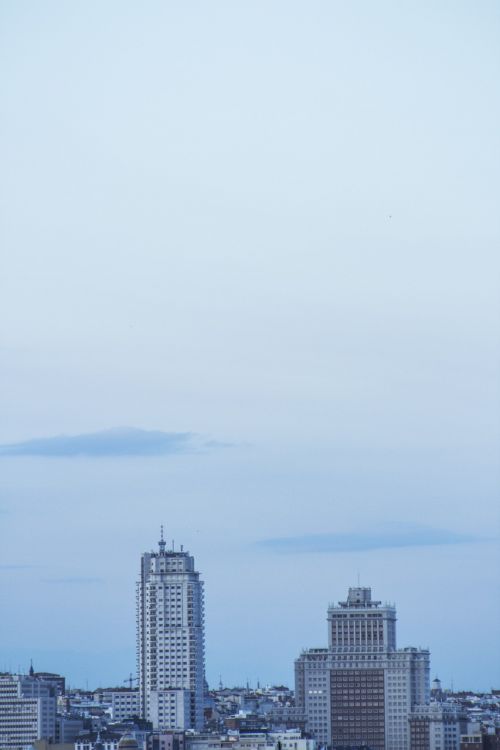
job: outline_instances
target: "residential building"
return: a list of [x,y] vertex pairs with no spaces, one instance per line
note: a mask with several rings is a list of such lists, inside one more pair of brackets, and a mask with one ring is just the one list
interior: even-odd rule
[[483,732],[473,735],[464,735],[461,737],[460,750],[500,750],[500,726],[493,731],[489,732]]
[[102,737],[99,735],[91,736],[83,736],[77,739],[74,744],[74,750],[117,750],[119,741],[119,737],[115,737],[111,738],[107,737]]
[[60,744],[74,743],[76,739],[83,730],[84,723],[81,717],[69,715],[56,715],[55,743]]
[[146,750],[147,746],[147,742],[150,732],[141,729],[135,725],[126,724],[122,726],[114,724],[112,730],[108,730],[88,733],[77,738],[74,745],[74,750]]
[[50,742],[47,740],[37,740],[30,746],[30,750],[74,750],[74,743],[58,743],[60,742],[54,743]]
[[460,746],[461,750],[483,750],[483,737],[481,733],[477,733],[470,735],[463,735],[461,738],[461,742]]
[[303,738],[300,732],[262,733],[245,734],[233,733],[229,735],[205,735],[201,734],[193,735],[187,734],[185,738],[185,750],[225,750],[229,748],[233,750],[316,750],[316,741],[309,738]]
[[37,740],[41,739],[54,740],[55,736],[56,704],[57,700],[56,687],[47,681],[24,675],[0,674],[0,750],[21,750],[29,747]]
[[155,729],[168,730],[172,729],[200,731],[203,727],[204,665],[204,610],[203,583],[195,567],[194,558],[181,547],[179,551],[167,549],[162,530],[158,551],[143,554],[141,558],[141,572],[137,587],[137,659],[140,707],[141,717],[152,722]]
[[467,716],[458,706],[435,702],[428,705],[414,707],[409,717],[410,739],[410,750],[460,750],[460,738],[467,728]]
[[32,662],[29,671],[29,676],[42,680],[49,682],[55,686],[57,691],[58,696],[65,696],[65,677],[60,675],[56,673],[34,671],[33,664]]
[[149,735],[147,743],[147,750],[185,750],[185,735],[184,731],[177,731],[173,730],[166,732],[156,732]]
[[111,719],[115,722],[120,722],[140,716],[140,712],[139,689],[120,687],[118,688],[101,688],[93,692],[94,700],[108,709]]
[[335,748],[353,748],[367,746],[374,750],[409,750],[410,744],[408,719],[413,706],[429,703],[429,651],[413,648],[396,649],[396,611],[394,606],[372,600],[370,587],[349,588],[348,599],[328,608],[328,647],[305,650],[295,662],[295,686],[296,706],[305,713],[307,729],[319,743]]

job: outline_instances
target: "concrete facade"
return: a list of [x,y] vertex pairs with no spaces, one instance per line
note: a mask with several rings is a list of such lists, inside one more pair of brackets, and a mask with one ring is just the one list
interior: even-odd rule
[[200,731],[203,727],[204,657],[204,609],[203,586],[199,573],[195,569],[194,558],[181,547],[180,551],[168,550],[162,534],[159,544],[159,551],[143,554],[141,560],[141,575],[137,587],[137,661],[141,717],[153,722],[153,727],[160,730],[189,729]]
[[112,720],[116,722],[125,721],[140,716],[140,709],[139,690],[131,688],[106,688],[100,689],[94,692],[94,700],[108,709]]
[[327,616],[329,647],[304,651],[295,664],[296,706],[304,711],[307,729],[318,742],[333,748],[350,748],[368,746],[373,750],[409,750],[410,744],[408,717],[414,705],[429,703],[429,652],[414,648],[396,649],[396,612],[394,606],[372,601],[370,588],[350,588],[347,600],[329,607]]
[[0,676],[0,750],[21,750],[29,747],[37,740],[43,739],[55,741],[55,732],[57,693],[56,686],[48,682],[29,676],[5,674]]
[[456,706],[447,706],[436,702],[430,705],[417,706],[413,708],[409,718],[410,738],[410,750],[460,750],[461,734],[467,729],[467,718]]
[[289,731],[287,732],[259,733],[247,733],[236,735],[186,735],[185,742],[185,750],[224,750],[228,749],[237,750],[316,750],[316,741],[311,739],[302,738],[300,733]]

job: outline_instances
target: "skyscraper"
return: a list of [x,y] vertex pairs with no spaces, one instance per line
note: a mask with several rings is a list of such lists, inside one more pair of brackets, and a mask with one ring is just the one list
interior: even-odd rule
[[371,588],[358,587],[349,589],[348,599],[328,608],[328,647],[305,650],[295,662],[296,703],[305,713],[308,729],[318,741],[334,748],[356,748],[367,745],[373,750],[409,750],[410,743],[408,718],[414,706],[429,703],[429,652],[414,648],[396,649],[396,612],[394,606],[371,600]]
[[140,579],[137,584],[137,659],[141,714],[158,729],[190,729],[201,730],[203,726],[204,660],[204,610],[203,583],[195,567],[194,558],[180,546],[180,551],[167,550],[162,528],[158,551],[142,554]]

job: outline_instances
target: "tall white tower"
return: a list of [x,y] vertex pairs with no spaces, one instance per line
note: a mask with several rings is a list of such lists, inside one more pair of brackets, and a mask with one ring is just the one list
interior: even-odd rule
[[203,727],[204,657],[204,609],[203,586],[200,575],[195,569],[194,558],[181,547],[179,551],[167,550],[162,526],[158,552],[151,552],[142,554],[140,579],[137,584],[137,659],[141,714],[145,719],[152,721],[154,728],[167,729],[194,729],[200,731]]

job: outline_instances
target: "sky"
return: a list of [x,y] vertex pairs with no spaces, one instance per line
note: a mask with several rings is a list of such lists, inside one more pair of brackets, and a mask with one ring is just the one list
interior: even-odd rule
[[54,671],[64,673],[72,686],[121,684],[135,668],[135,585],[142,553],[156,547],[160,530],[193,553],[206,587],[206,665],[209,684],[293,683],[293,662],[303,648],[327,645],[326,609],[359,582],[398,607],[398,645],[430,648],[432,675],[458,690],[499,688],[500,376],[499,300],[500,8],[494,0],[412,0],[183,2],[4,0],[0,4],[0,608],[0,669]]

